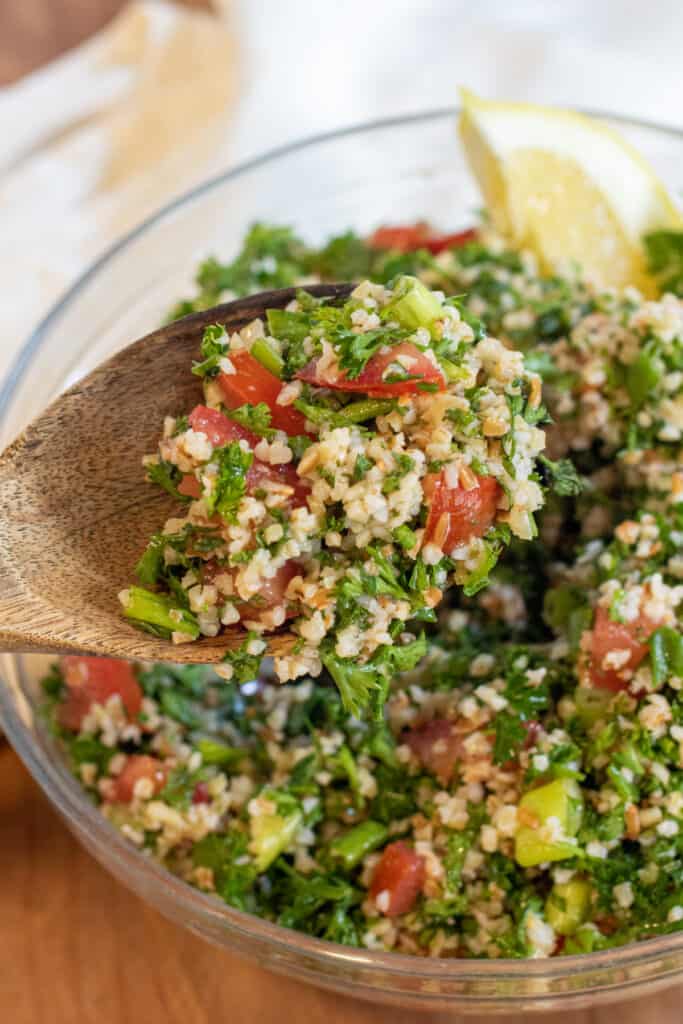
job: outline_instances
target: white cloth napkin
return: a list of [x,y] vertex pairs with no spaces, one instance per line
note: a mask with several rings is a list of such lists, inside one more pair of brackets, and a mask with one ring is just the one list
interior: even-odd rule
[[477,0],[384,0],[311,3],[307,0],[234,0],[231,22],[225,13],[228,0],[213,0],[221,15],[212,16],[158,0],[136,0],[102,34],[0,94],[0,262],[4,300],[0,305],[0,379],[27,334],[59,294],[95,256],[148,213],[207,174],[293,138],[378,117],[455,103],[459,82],[490,96],[600,108],[679,125],[683,123],[683,77],[680,72],[683,6],[678,0],[582,0]]
[[226,21],[195,10],[147,0],[130,4],[120,16],[96,37],[45,68],[0,92],[0,259],[4,300],[0,305],[0,379],[33,326],[65,288],[99,253],[153,210],[229,160],[230,125],[236,92],[236,51],[233,32]]

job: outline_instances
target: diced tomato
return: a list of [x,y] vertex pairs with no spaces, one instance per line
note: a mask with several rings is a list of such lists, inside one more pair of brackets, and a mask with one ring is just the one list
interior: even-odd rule
[[384,897],[380,902],[379,910],[388,917],[392,917],[407,913],[412,909],[425,881],[425,861],[406,842],[399,840],[388,845],[384,850],[381,858],[375,869],[369,892],[375,906],[381,894],[388,893],[388,905],[384,904]]
[[298,507],[306,504],[306,499],[310,492],[310,484],[299,476],[293,464],[291,463],[272,466],[255,458],[247,474],[247,490],[252,494],[262,488],[267,480],[282,484],[292,488],[294,492],[289,501],[292,507]]
[[[301,574],[301,566],[295,560],[290,560],[277,570],[276,574],[269,579],[264,580],[260,588],[257,601],[253,601],[237,606],[242,621],[251,620],[259,620],[261,613],[278,606],[286,605],[285,593],[290,582],[297,575]],[[296,611],[292,608],[286,608],[286,617],[291,617]]]
[[434,718],[416,727],[402,733],[401,742],[406,744],[419,760],[423,767],[433,774],[444,784],[450,781],[464,752],[465,733],[457,732],[454,721],[438,718]]
[[609,936],[618,930],[620,926],[619,920],[615,914],[607,913],[596,915],[595,922],[602,935]]
[[192,798],[192,804],[205,804],[209,803],[211,798],[206,781],[200,781],[195,785]]
[[84,718],[94,703],[105,704],[114,694],[119,696],[129,718],[135,719],[140,711],[142,700],[142,691],[130,664],[123,660],[86,656],[64,656],[60,662],[67,688],[67,696],[59,709],[58,716],[60,724],[69,730],[78,731]]
[[271,411],[271,426],[292,436],[306,434],[305,417],[291,405],[287,406],[279,405],[277,399],[283,387],[281,380],[264,367],[250,352],[245,350],[235,353],[231,353],[229,357],[236,371],[234,374],[221,373],[217,379],[226,398],[228,407],[233,409],[245,404],[255,405],[263,401]]
[[[272,578],[263,581],[258,597],[258,601],[251,601],[237,606],[242,620],[258,620],[262,612],[278,606],[286,604],[285,593],[290,582],[297,575],[301,574],[301,566],[296,560],[290,560],[280,567]],[[202,582],[211,583],[217,575],[224,573],[233,576],[239,571],[235,568],[221,566],[214,561],[208,561],[203,564],[202,571]],[[294,609],[286,608],[287,618],[296,613]]]
[[469,756],[471,760],[484,758],[484,754],[467,754],[466,742],[469,732],[458,728],[458,723],[444,718],[433,718],[412,729],[406,729],[401,736],[401,742],[408,745],[423,766],[444,785],[452,779],[460,762]]
[[[596,687],[616,692],[627,689],[633,673],[639,666],[649,652],[647,642],[656,625],[643,617],[628,623],[622,623],[611,620],[607,607],[599,605],[596,610],[589,648],[589,674],[591,683]],[[620,668],[604,668],[603,664],[605,657],[612,651],[628,651],[629,658]]]
[[425,241],[424,246],[434,255],[449,249],[459,248],[476,239],[478,235],[477,228],[471,228],[462,231],[450,234],[433,236]]
[[[259,438],[215,409],[199,405],[193,410],[189,417],[190,424],[194,430],[205,433],[214,446],[221,446],[240,440],[246,440],[252,448],[258,444]],[[251,494],[262,487],[266,480],[273,480],[292,487],[294,491],[291,502],[294,507],[305,504],[307,496],[310,492],[310,486],[299,477],[292,463],[273,466],[255,458],[247,474],[247,489]],[[185,474],[177,488],[182,494],[198,499],[201,495],[201,486],[193,474]]]
[[466,244],[477,237],[478,233],[476,227],[449,234],[434,234],[427,222],[418,222],[412,225],[394,226],[383,226],[377,229],[370,237],[367,243],[370,248],[381,250],[390,250],[403,253],[411,252],[421,248],[437,254],[447,249],[456,248]]
[[198,405],[193,409],[188,418],[193,430],[204,433],[214,447],[227,445],[235,441],[246,440],[252,447],[258,443],[259,439],[255,434],[227,417],[219,411],[203,405]]
[[[266,481],[274,481],[293,488],[294,492],[289,503],[294,507],[305,505],[307,496],[310,492],[310,485],[299,477],[292,464],[272,466],[255,458],[247,474],[247,491],[252,494],[264,486]],[[197,478],[192,474],[185,474],[178,485],[179,493],[195,499],[201,498],[201,486]]]
[[370,248],[381,250],[389,250],[406,253],[425,247],[428,240],[432,233],[429,225],[425,222],[418,222],[411,225],[381,226],[368,238],[367,243]]
[[[420,384],[437,385],[439,390],[443,390],[447,384],[441,371],[427,355],[410,342],[402,342],[374,355],[357,378],[349,379],[342,373],[334,379],[320,376],[318,372],[318,360],[313,360],[296,375],[300,379],[320,387],[351,392],[361,392],[371,397],[379,398],[420,393]],[[384,379],[384,374],[392,364],[396,362],[399,356],[404,357],[407,364],[404,368],[401,363],[397,363],[395,373],[399,375],[399,370],[419,379],[389,382]],[[386,375],[391,376],[392,370]]]
[[525,729],[526,735],[523,746],[525,750],[531,749],[538,741],[543,731],[541,725],[538,721],[532,720],[534,721],[526,721],[522,723],[522,727]]
[[150,780],[153,785],[153,794],[159,793],[166,783],[166,770],[160,759],[147,755],[129,755],[122,771],[114,780],[114,791],[113,798],[115,802],[128,803],[133,799],[135,786],[138,781],[144,779]]
[[183,495],[195,499],[201,498],[202,489],[199,480],[192,474],[184,474],[178,485],[178,491]]
[[445,470],[437,474],[428,474],[423,481],[425,500],[429,506],[429,513],[426,525],[424,539],[426,543],[433,542],[448,554],[456,547],[474,537],[481,537],[494,522],[502,490],[498,482],[491,476],[477,476],[477,485],[469,490],[460,486],[452,487],[447,483]]

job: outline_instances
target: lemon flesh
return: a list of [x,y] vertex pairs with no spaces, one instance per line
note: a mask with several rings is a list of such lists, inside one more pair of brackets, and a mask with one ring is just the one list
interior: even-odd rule
[[516,245],[534,251],[544,271],[566,271],[573,263],[581,266],[583,272],[602,286],[634,285],[650,295],[656,290],[647,270],[641,239],[649,231],[683,227],[683,218],[648,164],[619,135],[601,123],[578,114],[530,105],[489,102],[464,91],[460,131],[468,161],[481,189],[494,227]]

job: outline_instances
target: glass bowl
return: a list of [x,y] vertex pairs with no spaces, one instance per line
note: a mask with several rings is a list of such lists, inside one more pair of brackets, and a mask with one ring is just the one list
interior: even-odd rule
[[[291,224],[311,242],[352,226],[364,232],[383,222],[409,222],[423,217],[452,231],[469,224],[479,200],[455,138],[455,111],[450,109],[374,123],[315,138],[274,151],[211,180],[159,212],[103,255],[78,281],[40,325],[20,353],[0,393],[0,449],[62,389],[131,340],[156,327],[174,301],[190,290],[194,267],[207,254],[229,257],[234,254],[249,223],[256,219]],[[8,736],[25,763],[84,846],[118,878],[169,917],[216,944],[258,961],[263,967],[347,994],[408,1007],[477,1012],[563,1009],[640,995],[674,982],[683,968],[683,935],[662,937],[616,950],[550,960],[520,961],[434,960],[348,948],[303,936],[233,909],[183,883],[141,854],[105,821],[70,774],[55,743],[40,720],[38,681],[49,658],[1,655],[0,710]],[[607,118],[647,157],[673,191],[683,182],[683,133],[635,121]]]

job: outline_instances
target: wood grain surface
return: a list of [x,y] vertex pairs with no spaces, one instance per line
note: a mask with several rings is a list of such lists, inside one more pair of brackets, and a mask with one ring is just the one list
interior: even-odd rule
[[[244,642],[245,630],[232,626],[218,636],[176,646],[134,628],[122,616],[117,594],[134,581],[134,568],[149,539],[178,507],[178,502],[160,489],[145,483],[142,456],[155,450],[165,416],[187,413],[203,398],[199,380],[189,372],[206,325],[220,323],[232,334],[271,307],[283,307],[296,295],[296,289],[282,289],[223,304],[167,325],[122,350],[59,397],[0,457],[0,649],[54,653],[63,650],[148,660],[213,663]],[[278,655],[291,648],[295,638],[284,630],[267,637],[270,652]],[[312,285],[311,294],[333,296],[348,294],[349,285]]]
[[[0,1021],[7,1024],[237,1024],[282,1024],[282,1020],[312,1024],[442,1024],[458,1022],[454,1016],[423,1016],[374,1007],[296,984],[221,953],[161,918],[111,878],[76,844],[8,747],[0,742]],[[0,83],[8,83],[76,43],[101,26],[123,5],[122,0],[0,0]],[[675,988],[655,997],[594,1011],[534,1017],[534,1024],[677,1024],[683,1020],[683,989]],[[529,1024],[529,1017],[507,1018],[513,1024]]]
[[[457,1024],[458,1020],[481,1024],[489,1018],[403,1012],[339,997],[263,972],[258,967],[219,951],[162,918],[116,882],[79,846],[49,806],[8,746],[0,750],[0,1020],[5,1024],[281,1024],[284,1020],[296,1024]],[[505,1018],[515,1024],[677,1024],[682,1020],[680,988],[656,996],[612,1007],[561,1014]]]

